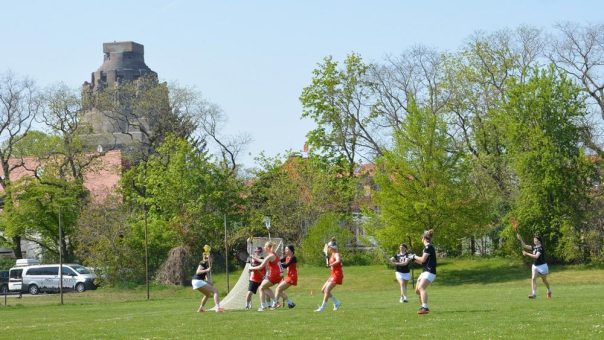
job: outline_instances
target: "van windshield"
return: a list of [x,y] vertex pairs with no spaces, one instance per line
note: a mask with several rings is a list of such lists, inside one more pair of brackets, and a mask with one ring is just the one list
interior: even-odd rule
[[74,265],[70,267],[74,269],[74,270],[80,274],[91,274],[91,273],[86,267],[79,265]]

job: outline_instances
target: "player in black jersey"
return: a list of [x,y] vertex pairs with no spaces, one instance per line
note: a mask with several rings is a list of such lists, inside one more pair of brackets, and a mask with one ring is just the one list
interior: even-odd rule
[[531,258],[535,261],[532,266],[532,278],[531,282],[532,292],[528,297],[530,299],[535,299],[536,295],[537,277],[541,277],[541,278],[547,289],[546,297],[551,300],[552,294],[549,283],[547,279],[547,276],[549,272],[545,257],[545,250],[543,246],[541,236],[534,236],[534,246],[526,245],[521,236],[517,233],[517,237],[521,244],[523,249],[522,254]]
[[422,237],[422,241],[425,247],[421,257],[411,256],[414,261],[423,266],[423,272],[418,278],[416,288],[416,294],[420,295],[421,306],[417,313],[420,314],[429,314],[427,287],[436,279],[436,254],[435,249],[431,242],[433,234],[433,230],[431,229],[423,233]]
[[407,284],[411,278],[409,266],[411,262],[411,254],[406,253],[408,248],[406,244],[401,243],[399,247],[399,252],[389,259],[391,263],[396,266],[395,274],[400,286],[400,303],[407,303]]

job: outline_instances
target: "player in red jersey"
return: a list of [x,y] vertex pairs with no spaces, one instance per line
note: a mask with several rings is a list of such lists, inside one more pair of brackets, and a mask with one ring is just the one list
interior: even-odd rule
[[337,248],[336,242],[332,238],[332,241],[327,244],[325,250],[328,256],[328,265],[331,269],[331,274],[329,278],[322,287],[321,291],[324,293],[323,301],[320,307],[315,312],[322,312],[326,305],[329,298],[332,298],[333,304],[333,310],[336,311],[341,307],[341,303],[331,292],[336,285],[340,285],[343,283],[343,279],[342,260]]
[[[264,247],[265,252],[267,255],[260,265],[250,267],[250,271],[259,270],[268,266],[268,274],[259,286],[259,295],[261,303],[258,311],[264,311],[269,307],[275,304],[274,294],[270,288],[281,281],[280,257],[273,251],[275,244],[271,241],[267,241]],[[271,304],[267,303],[268,298],[274,301]]]
[[[246,309],[251,309],[252,305],[251,301],[252,299],[252,295],[257,293],[257,291],[264,278],[266,272],[266,268],[261,268],[263,269],[250,271],[250,276],[249,280],[248,291],[246,295]],[[262,255],[263,250],[262,247],[257,247],[254,252],[249,261],[251,266],[256,266],[262,263],[263,258]]]
[[278,301],[282,297],[286,301],[289,308],[295,308],[295,303],[286,295],[285,290],[292,286],[296,286],[298,278],[297,267],[297,259],[294,254],[295,250],[293,245],[289,245],[284,248],[285,258],[281,259],[281,268],[287,268],[287,274],[283,280],[280,283],[276,289],[276,297],[277,305],[274,307],[279,307],[280,305]]

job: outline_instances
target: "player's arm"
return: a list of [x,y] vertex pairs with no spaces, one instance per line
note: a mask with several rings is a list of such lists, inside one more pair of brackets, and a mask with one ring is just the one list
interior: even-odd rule
[[209,267],[206,269],[205,269],[200,265],[199,265],[196,271],[196,274],[200,274],[207,273],[210,271],[210,267]]
[[534,259],[537,259],[541,254],[542,253],[538,252],[535,254],[533,254],[529,252],[523,251],[523,255],[530,257]]
[[516,234],[518,240],[521,242],[521,246],[523,250],[532,250],[532,247],[530,245],[526,245],[519,233]]
[[263,259],[263,261],[257,266],[252,266],[248,269],[251,270],[258,270],[264,268],[270,261],[274,260],[275,256],[272,254],[270,254],[270,255]]
[[411,258],[415,261],[415,263],[422,265],[420,264],[422,264],[428,259],[429,255],[429,253],[424,252],[421,257],[416,256],[416,255]]

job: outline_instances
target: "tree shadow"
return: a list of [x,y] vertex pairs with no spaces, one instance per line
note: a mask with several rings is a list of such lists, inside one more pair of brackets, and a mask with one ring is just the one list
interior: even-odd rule
[[483,263],[470,263],[467,269],[458,269],[459,265],[455,264],[453,260],[439,264],[437,273],[438,283],[447,286],[453,286],[467,284],[485,284],[500,283],[521,280],[530,278],[530,267],[520,263],[516,262],[507,263],[503,262],[495,263],[487,261]]

